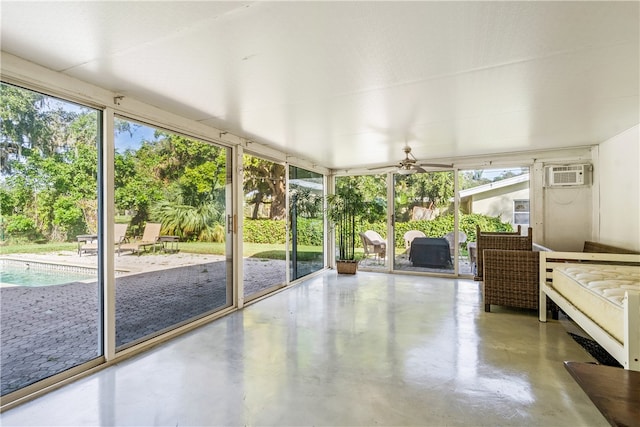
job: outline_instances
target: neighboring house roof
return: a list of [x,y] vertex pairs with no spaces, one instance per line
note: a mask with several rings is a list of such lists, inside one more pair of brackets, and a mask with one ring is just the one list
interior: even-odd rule
[[302,187],[308,188],[314,190],[322,191],[324,187],[322,183],[315,182],[304,179],[290,179],[289,181],[290,185],[296,185]]
[[517,184],[523,182],[529,181],[529,173],[524,174],[497,181],[460,191],[460,198],[462,198],[474,195],[493,190],[506,187]]

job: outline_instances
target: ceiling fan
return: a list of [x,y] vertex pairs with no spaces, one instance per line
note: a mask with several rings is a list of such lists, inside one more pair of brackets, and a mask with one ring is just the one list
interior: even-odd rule
[[[411,149],[408,145],[403,148],[405,154],[405,158],[398,163],[398,167],[397,174],[407,175],[417,173],[419,172],[422,173],[427,171],[422,166],[428,167],[441,168],[451,168],[454,166],[452,164],[419,163],[413,154],[411,155]],[[383,169],[387,168],[390,166],[381,166],[383,167],[371,168],[368,170]]]

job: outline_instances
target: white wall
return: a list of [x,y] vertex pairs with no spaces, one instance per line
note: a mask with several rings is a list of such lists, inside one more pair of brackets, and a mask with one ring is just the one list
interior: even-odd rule
[[579,187],[544,188],[544,207],[545,215],[544,236],[545,236],[543,245],[557,251],[582,251],[585,240],[591,240],[592,208],[592,191],[590,186],[577,186]]
[[599,233],[599,242],[619,246],[634,250],[640,251],[640,124],[600,144],[598,148],[598,168],[595,172],[595,177],[599,182],[598,196],[599,210],[599,219],[595,225]]

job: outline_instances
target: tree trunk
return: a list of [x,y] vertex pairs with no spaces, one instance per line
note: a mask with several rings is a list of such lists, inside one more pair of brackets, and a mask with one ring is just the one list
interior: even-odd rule
[[272,201],[270,213],[270,219],[279,220],[284,218],[286,213],[285,206],[285,192],[286,188],[284,180],[278,180],[274,183],[270,183],[270,187],[272,188]]

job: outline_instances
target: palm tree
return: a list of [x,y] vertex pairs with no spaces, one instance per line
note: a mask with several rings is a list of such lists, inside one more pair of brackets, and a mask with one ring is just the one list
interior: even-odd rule
[[221,212],[212,204],[204,204],[197,206],[193,206],[178,204],[164,200],[156,203],[151,210],[151,217],[162,223],[162,232],[166,234],[178,236],[182,239],[187,240],[192,240],[220,242],[224,241],[225,237],[225,230],[223,225]]

